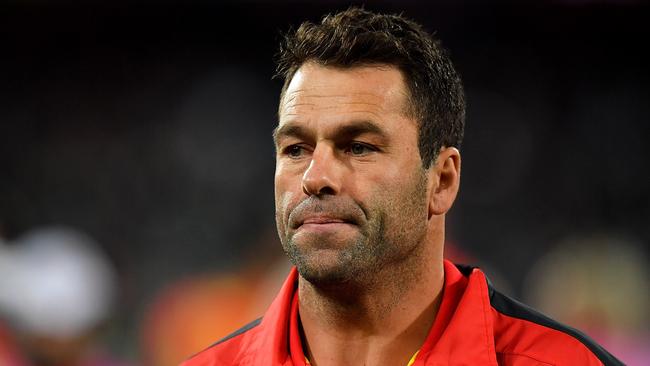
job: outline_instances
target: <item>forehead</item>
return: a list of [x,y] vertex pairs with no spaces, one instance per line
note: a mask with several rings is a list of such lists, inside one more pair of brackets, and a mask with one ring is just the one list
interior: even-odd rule
[[401,72],[395,67],[384,65],[360,66],[349,68],[343,68],[323,66],[313,63],[306,63],[296,71],[280,103],[279,113],[280,125],[290,120],[297,120],[301,122],[308,122],[316,118],[320,120],[339,120],[343,118],[361,118],[381,121],[395,114],[402,115],[406,112],[408,99],[404,80]]

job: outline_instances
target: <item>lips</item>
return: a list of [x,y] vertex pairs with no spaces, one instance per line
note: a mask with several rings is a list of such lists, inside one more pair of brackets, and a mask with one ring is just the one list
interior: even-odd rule
[[338,224],[358,225],[364,221],[364,214],[360,207],[350,200],[335,198],[319,199],[321,198],[308,197],[291,210],[288,219],[288,227],[295,230],[304,225],[312,227],[322,227],[335,226]]
[[309,224],[322,224],[343,223],[349,223],[346,220],[338,218],[323,216],[317,216],[313,217],[308,217],[303,220],[300,224],[300,225]]
[[318,216],[316,217],[307,217],[295,228],[296,232],[306,232],[321,235],[329,235],[336,232],[341,232],[341,230],[347,230],[353,226],[348,221],[334,217],[328,217]]

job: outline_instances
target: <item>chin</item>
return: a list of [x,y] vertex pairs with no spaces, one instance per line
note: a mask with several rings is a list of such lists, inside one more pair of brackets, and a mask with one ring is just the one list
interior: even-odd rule
[[372,269],[376,263],[378,253],[363,238],[342,236],[325,238],[321,237],[316,240],[312,237],[304,236],[300,238],[294,237],[282,245],[291,262],[296,266],[301,277],[314,285],[323,286],[358,282],[370,272],[374,273]]
[[350,274],[349,270],[341,267],[336,267],[322,268],[302,265],[297,267],[297,270],[302,278],[316,287],[324,288],[328,287],[337,286],[353,282],[354,276]]
[[292,251],[287,253],[291,261],[296,267],[301,277],[313,284],[329,284],[349,282],[353,277],[356,271],[347,263],[342,263],[340,251],[330,249],[328,250],[314,250],[307,254],[300,251]]

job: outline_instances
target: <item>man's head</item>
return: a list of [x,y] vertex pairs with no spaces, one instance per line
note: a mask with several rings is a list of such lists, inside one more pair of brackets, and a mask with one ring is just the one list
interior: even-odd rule
[[283,246],[303,277],[312,283],[329,284],[356,281],[369,282],[372,276],[387,268],[400,267],[407,261],[422,255],[426,243],[440,242],[444,233],[444,214],[452,204],[458,188],[460,161],[458,150],[462,134],[463,115],[462,88],[453,67],[435,42],[415,24],[400,17],[377,15],[358,9],[352,9],[331,17],[326,17],[321,25],[305,24],[287,38],[279,65],[286,77],[279,108],[279,124],[274,134],[277,153],[275,185],[277,227]]
[[359,8],[352,8],[342,12],[324,17],[319,25],[306,21],[294,32],[289,33],[281,45],[277,61],[277,76],[284,79],[281,99],[286,95],[286,90],[296,71],[304,64],[309,61],[325,66],[348,68],[356,66],[377,64],[390,65],[398,69],[403,75],[408,90],[408,102],[405,111],[419,123],[418,146],[424,167],[429,167],[442,146],[460,148],[464,133],[465,103],[462,83],[447,54],[438,41],[425,32],[420,25],[401,16],[376,14]]

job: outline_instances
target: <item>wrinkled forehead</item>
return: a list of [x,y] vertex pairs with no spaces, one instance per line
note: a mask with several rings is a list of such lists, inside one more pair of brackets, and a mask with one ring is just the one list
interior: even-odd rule
[[313,63],[307,63],[297,70],[286,89],[280,102],[279,111],[280,125],[286,120],[317,113],[363,113],[380,116],[385,114],[398,113],[406,113],[409,109],[409,101],[405,83],[401,72],[394,67],[384,65],[358,66],[346,68],[323,66]]

